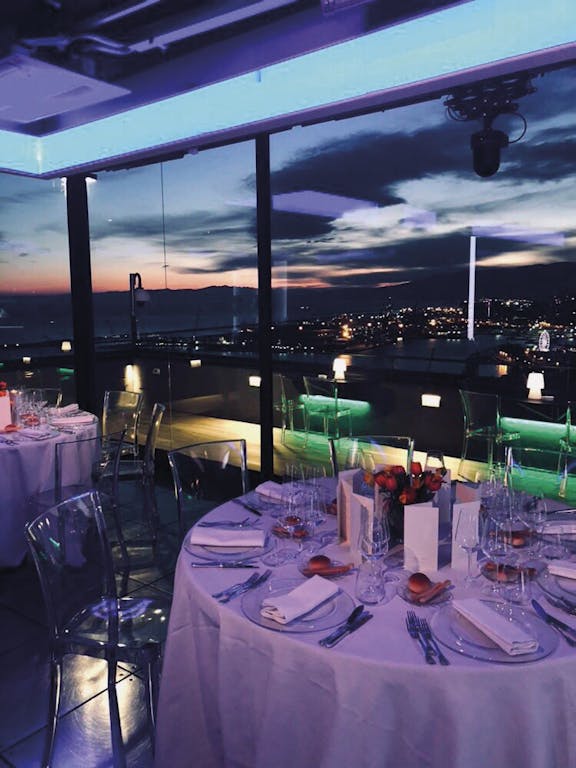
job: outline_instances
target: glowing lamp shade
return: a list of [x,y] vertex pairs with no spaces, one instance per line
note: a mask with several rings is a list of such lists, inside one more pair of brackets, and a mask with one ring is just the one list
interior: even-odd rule
[[441,396],[434,394],[425,393],[421,395],[421,403],[422,407],[426,407],[439,408],[441,403]]
[[190,359],[189,361],[189,365],[192,369],[193,368],[201,367],[202,363],[201,359]]
[[335,380],[340,381],[345,380],[345,376],[347,365],[346,361],[342,358],[336,358],[333,362],[332,368]]
[[530,372],[527,379],[528,397],[530,399],[541,399],[543,389],[545,385],[543,373],[539,372]]
[[61,351],[64,352],[69,352],[72,350],[72,346],[70,341],[68,340],[64,340],[61,344]]
[[22,357],[22,362],[25,364],[30,364],[31,362],[31,357],[27,356],[23,356],[25,357]]
[[261,383],[261,377],[256,375],[251,375],[253,376],[249,376],[249,386],[254,387],[260,387]]

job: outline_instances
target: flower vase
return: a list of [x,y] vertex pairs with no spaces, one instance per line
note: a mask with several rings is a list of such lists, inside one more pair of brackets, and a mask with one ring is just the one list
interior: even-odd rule
[[389,491],[383,490],[376,485],[374,501],[375,505],[375,515],[380,515],[385,516],[388,521],[391,539],[391,544],[402,543],[404,534],[404,506],[395,494]]

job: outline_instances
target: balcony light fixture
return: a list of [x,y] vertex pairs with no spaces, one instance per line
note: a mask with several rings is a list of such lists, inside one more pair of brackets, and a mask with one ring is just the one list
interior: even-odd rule
[[253,376],[249,376],[249,386],[254,387],[260,387],[261,383],[261,377],[256,375],[251,375]]
[[63,340],[61,344],[61,351],[64,352],[68,352],[72,351],[72,346],[71,341],[67,340]]
[[134,345],[138,340],[138,326],[137,321],[136,308],[146,305],[150,300],[150,294],[143,288],[141,275],[138,273],[130,273],[129,278],[130,302],[131,332],[131,340]]
[[196,368],[201,367],[202,363],[201,359],[189,359],[189,364],[191,368]]

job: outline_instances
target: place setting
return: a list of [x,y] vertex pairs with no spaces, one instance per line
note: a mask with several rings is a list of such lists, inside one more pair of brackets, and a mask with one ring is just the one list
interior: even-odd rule
[[317,575],[307,580],[283,578],[271,580],[266,584],[245,594],[242,599],[241,607],[244,614],[249,620],[267,629],[279,632],[294,633],[319,632],[334,628],[347,620],[354,608],[354,599],[334,583]]
[[238,567],[242,565],[246,567],[257,567],[252,562],[266,554],[272,548],[272,542],[268,531],[255,525],[250,525],[247,517],[237,521],[229,519],[219,520],[201,520],[193,526],[184,539],[183,548],[201,562],[191,561],[191,567],[205,567],[209,565],[213,567]]

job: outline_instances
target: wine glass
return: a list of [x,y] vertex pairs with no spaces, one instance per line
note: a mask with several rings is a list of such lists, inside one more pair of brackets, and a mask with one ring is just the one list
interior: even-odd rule
[[505,586],[511,579],[510,570],[505,567],[510,564],[511,548],[510,532],[506,530],[507,518],[500,516],[499,511],[495,510],[496,514],[485,515],[482,524],[480,547],[487,560],[484,566],[484,574],[492,581],[489,590],[492,596],[506,596]]
[[465,588],[469,588],[472,584],[475,578],[472,574],[472,557],[474,553],[478,551],[480,542],[479,527],[479,512],[475,509],[462,508],[460,512],[456,526],[455,541],[467,554],[467,574],[464,583]]
[[383,562],[389,548],[390,535],[387,518],[382,515],[375,514],[373,510],[362,508],[359,547],[362,554],[363,561],[358,570],[356,585],[356,596],[363,604],[378,604],[385,598],[387,580],[384,575],[385,568]]

